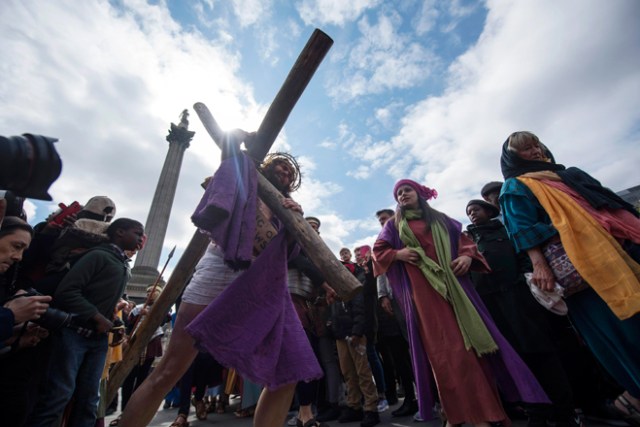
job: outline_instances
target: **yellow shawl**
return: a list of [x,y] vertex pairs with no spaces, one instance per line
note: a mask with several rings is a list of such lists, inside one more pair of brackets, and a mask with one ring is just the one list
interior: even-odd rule
[[629,318],[640,311],[640,265],[633,260],[620,245],[595,219],[567,194],[540,181],[541,178],[558,179],[556,174],[547,172],[527,173],[517,178],[531,190],[549,216],[553,225],[559,233],[561,241],[568,256],[578,272],[608,305],[617,317],[622,320]]

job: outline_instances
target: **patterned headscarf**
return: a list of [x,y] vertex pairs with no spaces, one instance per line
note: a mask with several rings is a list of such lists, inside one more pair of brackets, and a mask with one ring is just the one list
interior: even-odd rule
[[405,185],[409,185],[417,192],[418,196],[427,201],[433,198],[435,199],[438,195],[437,191],[428,187],[422,185],[412,180],[408,179],[402,179],[397,182],[394,187],[393,192],[394,200],[398,201],[397,195],[397,191],[400,186]]

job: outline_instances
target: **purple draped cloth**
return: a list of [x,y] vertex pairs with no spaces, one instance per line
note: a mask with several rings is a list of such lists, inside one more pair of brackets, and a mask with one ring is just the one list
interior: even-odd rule
[[[502,396],[509,401],[535,403],[550,403],[549,399],[531,372],[497,328],[484,304],[474,288],[468,274],[457,278],[463,289],[477,310],[499,348],[498,352],[483,356],[488,360]],[[411,283],[402,262],[394,262],[386,273],[394,295],[401,307],[406,319],[417,391],[420,413],[426,420],[433,419],[432,409],[434,405],[437,391],[430,365],[420,336],[412,299]],[[378,238],[388,243],[396,250],[404,247],[393,220],[386,223]],[[449,234],[453,260],[457,257],[461,226],[459,222],[447,217],[446,227]]]
[[[236,369],[241,376],[270,389],[275,389],[288,384],[320,378],[323,374],[296,313],[288,291],[287,280],[287,243],[285,233],[282,229],[243,273],[239,276],[188,325],[186,330],[195,340],[198,347],[207,351],[222,365]],[[257,188],[256,170],[246,156],[224,160],[208,186],[204,196],[192,218],[224,251],[226,260],[237,265],[237,261],[251,261],[255,231]]]
[[222,161],[218,169],[208,184],[203,196],[191,218],[194,224],[224,250],[224,259],[226,263],[234,268],[246,268],[251,262],[253,251],[253,244],[256,228],[257,178],[257,172],[252,162],[246,155],[239,153],[239,155],[230,157]]

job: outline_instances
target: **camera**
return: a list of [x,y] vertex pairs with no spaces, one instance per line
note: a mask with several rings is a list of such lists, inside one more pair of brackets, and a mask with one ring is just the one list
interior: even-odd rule
[[[50,331],[55,331],[65,327],[76,327],[73,324],[73,320],[74,316],[72,314],[50,307],[48,307],[46,311],[37,319],[29,320],[32,322]],[[10,300],[22,297],[28,297],[42,295],[34,289],[30,288],[29,289],[25,289],[26,293],[18,294],[12,296],[7,300]]]
[[0,189],[10,190],[18,196],[50,201],[52,197],[47,193],[49,186],[60,176],[62,165],[61,160],[54,146],[57,139],[40,135],[35,135],[26,133],[21,136],[14,136],[8,137],[0,136]]

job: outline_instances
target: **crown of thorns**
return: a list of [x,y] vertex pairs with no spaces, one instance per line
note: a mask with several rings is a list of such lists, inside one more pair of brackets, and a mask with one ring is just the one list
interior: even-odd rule
[[285,164],[289,167],[291,175],[291,182],[289,186],[289,192],[293,192],[299,189],[301,182],[301,174],[300,167],[294,156],[283,152],[275,152],[267,155],[261,165],[260,169],[264,171],[269,170],[278,164]]

